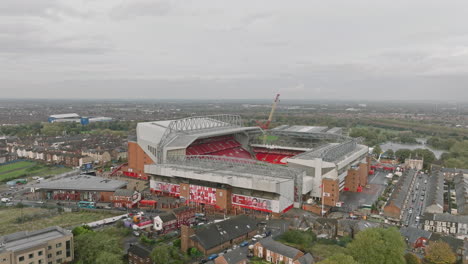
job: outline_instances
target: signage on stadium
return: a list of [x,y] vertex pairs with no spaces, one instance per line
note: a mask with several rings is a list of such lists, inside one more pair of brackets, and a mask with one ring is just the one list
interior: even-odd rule
[[150,180],[150,188],[151,190],[160,192],[174,194],[176,195],[180,195],[180,185],[176,184],[169,183]]
[[279,201],[275,200],[264,199],[255,197],[240,195],[236,194],[232,194],[232,203],[233,205],[237,205],[241,207],[256,210],[270,212],[277,212],[279,209]]
[[190,201],[197,203],[216,205],[216,188],[207,187],[195,185],[190,185],[189,200]]

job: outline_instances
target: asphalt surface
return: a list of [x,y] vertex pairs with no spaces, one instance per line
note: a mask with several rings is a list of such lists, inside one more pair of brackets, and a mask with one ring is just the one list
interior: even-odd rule
[[410,195],[407,206],[404,211],[402,215],[402,221],[403,225],[408,226],[415,227],[419,227],[420,223],[418,218],[424,213],[425,205],[426,193],[429,188],[428,184],[426,183],[428,178],[427,174],[418,174],[412,187],[409,194]]
[[363,188],[363,192],[344,192],[340,194],[340,200],[344,202],[343,207],[344,211],[350,212],[358,209],[364,204],[368,205],[372,205],[384,191],[388,180],[385,176],[389,173],[387,172],[382,172],[378,171],[373,175],[369,175],[368,182],[369,188]]

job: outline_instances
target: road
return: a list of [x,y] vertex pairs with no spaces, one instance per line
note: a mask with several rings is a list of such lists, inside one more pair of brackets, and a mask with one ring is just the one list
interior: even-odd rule
[[418,174],[412,187],[409,193],[410,197],[409,196],[408,204],[402,215],[402,222],[405,226],[418,227],[419,225],[419,218],[423,213],[425,208],[425,204],[426,192],[428,190],[428,186],[427,182],[428,176],[425,174]]

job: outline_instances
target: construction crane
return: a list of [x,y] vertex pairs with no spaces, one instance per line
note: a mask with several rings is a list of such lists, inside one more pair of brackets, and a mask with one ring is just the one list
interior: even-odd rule
[[273,102],[272,107],[268,120],[265,122],[256,121],[259,127],[266,130],[267,129],[268,129],[271,122],[276,108],[279,101],[280,94],[278,93],[275,98]]

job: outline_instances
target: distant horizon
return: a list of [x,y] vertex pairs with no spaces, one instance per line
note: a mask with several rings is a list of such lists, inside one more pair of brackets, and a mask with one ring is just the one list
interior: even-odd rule
[[[0,102],[17,101],[75,101],[98,102],[113,102],[111,101],[120,102],[164,102],[176,101],[191,102],[207,102],[205,101],[214,102],[218,101],[229,102],[253,102],[272,103],[273,99],[263,98],[235,98],[231,99],[225,98],[144,98],[146,99],[138,98],[0,98]],[[319,99],[304,99],[288,98],[284,99],[280,97],[280,103],[295,103],[299,102],[308,103],[319,103],[323,102],[334,103],[360,103],[364,104],[369,103],[407,103],[430,104],[468,104],[468,98],[464,101],[448,100],[442,100],[406,99],[395,100],[387,99],[364,99],[360,100],[356,99],[333,99],[329,98]]]

